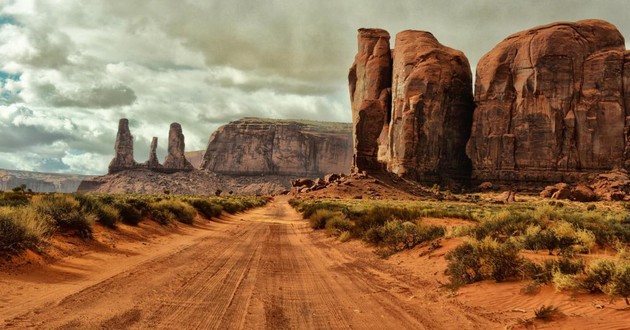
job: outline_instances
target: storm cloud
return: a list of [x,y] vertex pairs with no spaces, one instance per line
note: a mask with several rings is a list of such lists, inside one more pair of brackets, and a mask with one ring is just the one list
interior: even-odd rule
[[502,39],[515,32],[550,22],[598,18],[610,21],[625,35],[630,35],[629,2],[620,0],[594,1],[569,0],[541,1],[464,0],[334,1],[279,0],[261,1],[239,0],[226,1],[170,0],[135,1],[75,0],[54,1],[36,0],[0,0],[0,168],[93,174],[103,174],[112,155],[117,122],[120,117],[128,117],[135,140],[136,160],[143,161],[148,157],[148,148],[152,135],[160,138],[159,157],[164,158],[169,124],[176,121],[182,124],[188,150],[204,149],[209,136],[220,125],[244,116],[342,121],[351,121],[347,87],[347,73],[356,51],[356,29],[363,27],[381,27],[393,35],[403,29],[430,30],[443,44],[464,51],[473,66]]

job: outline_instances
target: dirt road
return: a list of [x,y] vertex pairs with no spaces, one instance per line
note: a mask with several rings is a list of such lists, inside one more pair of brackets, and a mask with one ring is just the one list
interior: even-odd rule
[[277,199],[265,207],[209,224],[188,234],[121,255],[109,256],[86,254],[60,263],[45,273],[12,275],[0,274],[0,327],[12,328],[111,329],[131,328],[196,329],[471,329],[497,328],[501,326],[449,298],[432,283],[399,270],[370,255],[367,247],[365,254],[352,253],[319,233],[314,233],[284,199]]

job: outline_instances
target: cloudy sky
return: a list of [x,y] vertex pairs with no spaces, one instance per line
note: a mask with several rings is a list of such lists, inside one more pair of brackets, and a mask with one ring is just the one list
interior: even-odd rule
[[382,27],[393,35],[402,29],[430,30],[442,43],[465,52],[473,66],[481,56],[509,34],[548,22],[600,18],[615,24],[624,35],[630,38],[630,0],[575,1],[405,0],[388,1],[328,0],[310,1],[298,0],[0,0],[0,168],[54,172],[103,174],[112,156],[118,118],[129,117],[134,135],[137,161],[147,160],[151,136],[160,138],[159,156],[163,159],[169,122],[182,123],[188,150],[205,149],[208,137],[218,126],[241,117],[298,118],[350,122],[350,113],[346,77],[356,51],[356,30],[361,27]]

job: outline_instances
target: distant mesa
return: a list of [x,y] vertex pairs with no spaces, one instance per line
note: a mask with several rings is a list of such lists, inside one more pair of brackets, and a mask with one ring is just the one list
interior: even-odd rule
[[216,130],[209,139],[208,146],[201,167],[212,172],[229,175],[251,176],[258,175],[307,176],[322,176],[328,173],[349,172],[352,156],[351,124],[298,120],[286,120],[251,118],[243,118],[223,126]]
[[472,81],[468,61],[462,52],[441,45],[431,33],[420,31],[404,31],[397,34],[395,48],[390,50],[388,32],[380,29],[359,29],[358,34],[358,52],[349,73],[349,82],[353,121],[354,171],[385,171],[418,181],[460,180],[537,183],[552,182],[576,182],[594,179],[598,173],[630,167],[630,52],[626,51],[624,38],[612,24],[599,20],[586,20],[573,23],[555,23],[538,27],[511,35],[482,57],[477,66],[474,100],[472,94]]
[[194,168],[186,158],[184,152],[185,146],[184,137],[181,126],[178,122],[170,124],[168,147],[168,154],[163,165],[159,163],[156,152],[158,140],[157,137],[153,137],[148,161],[142,164],[138,163],[134,160],[133,137],[130,132],[129,128],[128,119],[122,118],[119,122],[118,131],[114,148],[115,152],[115,156],[110,163],[108,173],[111,174],[122,171],[137,169],[146,169],[159,172],[169,173],[194,170]]

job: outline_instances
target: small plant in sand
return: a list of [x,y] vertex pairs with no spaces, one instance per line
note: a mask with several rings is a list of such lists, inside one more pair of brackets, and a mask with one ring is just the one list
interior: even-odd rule
[[545,306],[547,305],[543,305],[539,308],[534,310],[535,318],[541,320],[547,321],[551,320],[555,317],[559,316],[561,313],[558,307],[551,305]]

